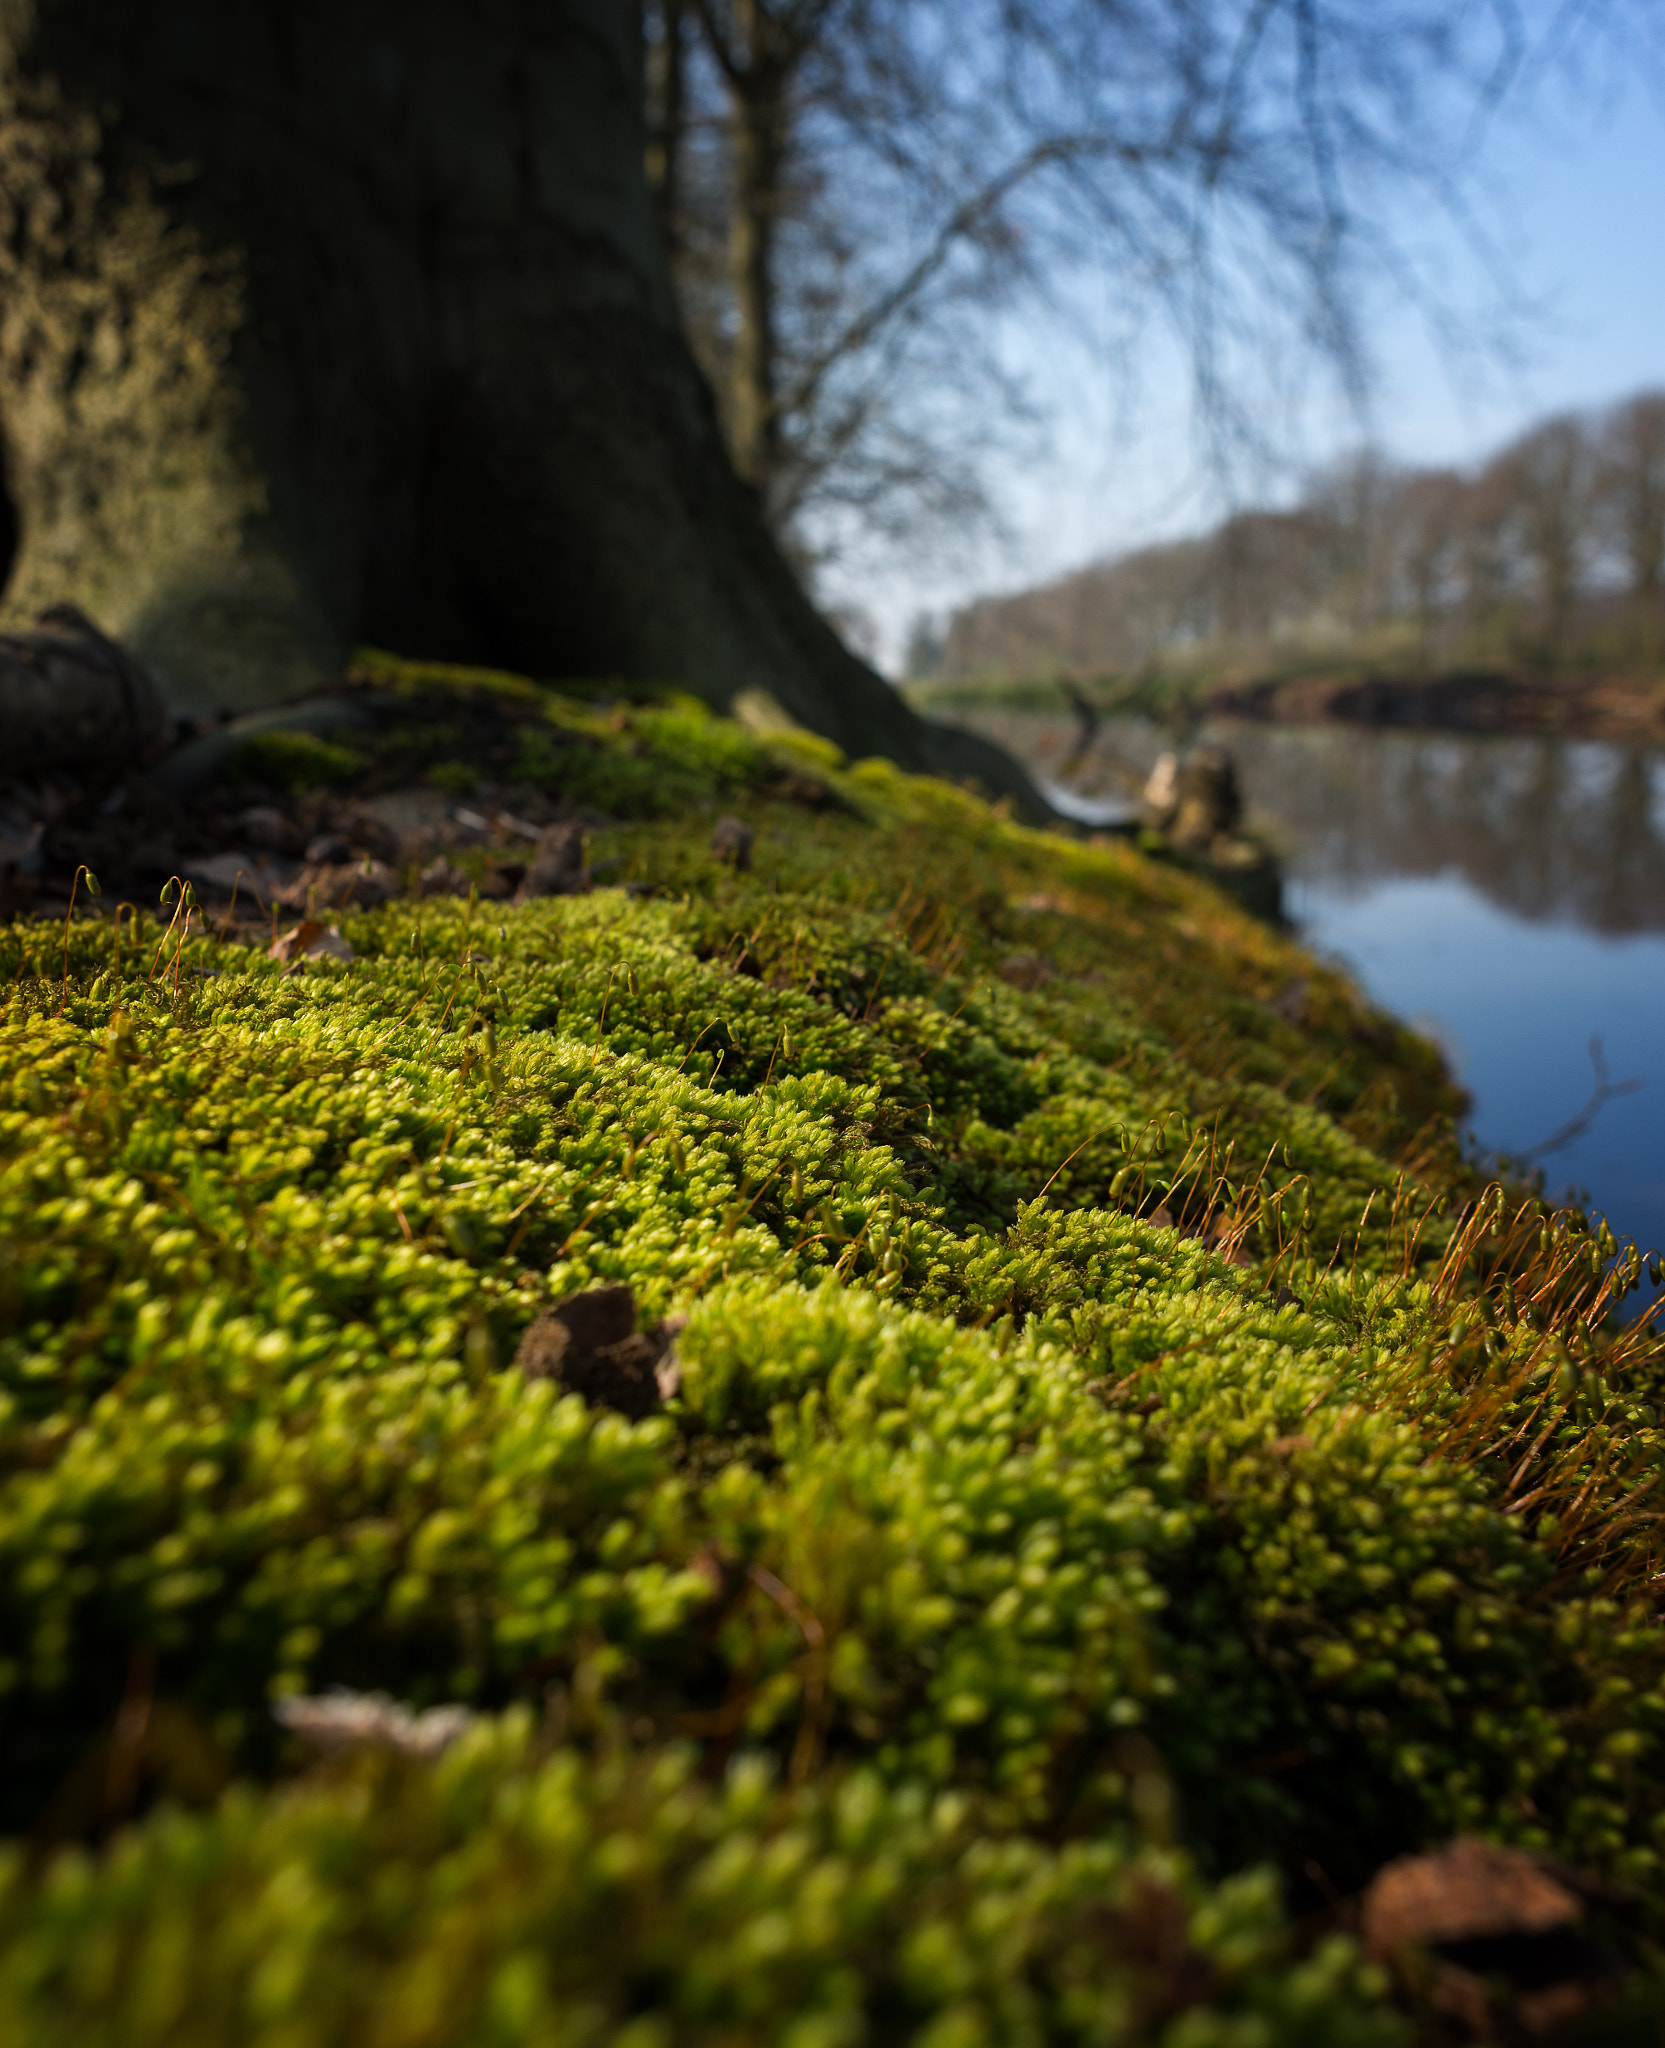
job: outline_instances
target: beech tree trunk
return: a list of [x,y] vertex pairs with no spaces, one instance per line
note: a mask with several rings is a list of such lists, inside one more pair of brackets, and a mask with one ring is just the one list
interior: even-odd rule
[[978,777],[1037,809],[1027,780],[997,749],[923,724],[836,637],[803,596],[724,451],[712,402],[681,335],[647,178],[636,11],[623,0],[0,0],[0,435],[16,548],[0,623],[70,600],[145,657],[174,706],[255,706],[302,692],[332,676],[357,641],[535,673],[683,684],[720,706],[757,687],[849,751]]
[[753,42],[748,67],[731,78],[730,138],[732,190],[727,255],[737,323],[734,338],[730,411],[733,458],[743,478],[767,495],[779,468],[780,439],[776,386],[776,342],[774,322],[774,244],[784,146],[783,77],[757,45],[755,2],[737,11]]

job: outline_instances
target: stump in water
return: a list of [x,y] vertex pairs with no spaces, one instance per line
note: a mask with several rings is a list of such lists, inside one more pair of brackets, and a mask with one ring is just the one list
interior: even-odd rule
[[1234,764],[1228,752],[1216,746],[1198,746],[1181,758],[1169,752],[1160,757],[1145,787],[1142,819],[1147,828],[1165,833],[1175,846],[1187,852],[1205,853],[1218,839],[1232,835],[1241,819],[1242,805]]

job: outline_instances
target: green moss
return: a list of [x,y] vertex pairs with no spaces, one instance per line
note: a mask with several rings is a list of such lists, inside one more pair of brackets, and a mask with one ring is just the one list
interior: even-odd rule
[[[0,1993],[46,2039],[159,2041],[186,2010],[198,2041],[345,2041],[429,1984],[425,2040],[552,2038],[551,1998],[583,2038],[728,2040],[1380,2040],[1367,1983],[1338,1949],[1302,1963],[1286,1945],[1270,1866],[1354,1888],[1384,1857],[1465,1828],[1537,1845],[1647,1888],[1663,1846],[1651,1797],[1665,1725],[1665,1646],[1647,1605],[1657,1361],[1587,1310],[1605,1246],[1578,1227],[1476,1211],[1438,1059],[1284,939],[1137,852],[1025,832],[956,790],[794,753],[676,704],[614,711],[527,698],[572,790],[652,813],[596,834],[622,886],[511,910],[435,900],[342,917],[357,958],[287,976],[256,947],[85,917],[0,931],[0,1683],[12,1828],[90,1834],[169,1789],[201,1813],[156,1811],[94,1861],[11,1867],[0,1907],[14,1959]],[[623,1278],[643,1320],[684,1313],[681,1393],[634,1424],[515,1371],[514,1346],[543,1303]],[[339,1684],[477,1708],[481,1730],[440,1766],[372,1757],[295,1776],[269,1702]],[[718,802],[754,825],[754,869],[734,874],[705,845]],[[1201,1959],[1181,1972],[1133,1902],[1161,1893]],[[142,1997],[181,1927],[197,1930],[153,2025]],[[1310,989],[1300,1030],[1271,1004],[1298,967]]]
[[342,787],[352,782],[365,766],[363,757],[354,750],[305,732],[279,730],[250,735],[238,744],[231,771],[235,779],[264,781],[286,790]]

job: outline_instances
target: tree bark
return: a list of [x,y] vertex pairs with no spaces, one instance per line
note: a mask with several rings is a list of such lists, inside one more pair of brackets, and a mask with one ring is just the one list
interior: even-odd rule
[[1036,809],[1027,780],[997,751],[926,726],[838,642],[801,593],[724,451],[712,402],[681,335],[644,166],[645,137],[635,10],[609,0],[0,0],[0,428],[19,539],[3,616],[17,622],[68,598],[143,655],[175,706],[254,706],[301,692],[335,674],[355,641],[513,667],[536,675],[681,683],[721,706],[758,687],[848,751],[975,775]]
[[648,63],[649,134],[646,161],[648,182],[653,195],[666,259],[674,274],[682,243],[682,165],[686,118],[686,68],[687,12],[685,0],[661,0],[657,10],[659,33]]
[[736,318],[731,371],[730,422],[733,457],[740,474],[766,498],[779,468],[780,441],[774,308],[775,236],[784,150],[783,80],[760,45],[756,6],[744,0],[739,12],[751,42],[746,69],[732,76],[729,119],[732,190],[729,226],[728,261]]

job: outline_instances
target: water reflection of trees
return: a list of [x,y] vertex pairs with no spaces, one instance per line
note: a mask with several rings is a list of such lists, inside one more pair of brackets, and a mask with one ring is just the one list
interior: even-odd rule
[[[1556,738],[1391,732],[1350,727],[1284,727],[1238,723],[1208,731],[1233,752],[1250,808],[1285,841],[1293,869],[1306,880],[1328,887],[1362,888],[1388,875],[1430,876],[1454,870],[1502,908],[1531,919],[1567,919],[1612,934],[1665,929],[1665,754],[1654,748]],[[1073,784],[1104,795],[1126,794],[1169,740],[1144,721],[1110,721]],[[1004,712],[968,719],[1047,774],[1056,773],[1073,731],[1067,719]]]
[[1292,843],[1294,864],[1307,879],[1331,886],[1363,886],[1387,874],[1427,876],[1455,870],[1501,907],[1531,919],[1561,918],[1612,933],[1665,928],[1665,757],[1649,748],[1543,738],[1400,734],[1340,728],[1275,729],[1235,727],[1229,737],[1251,800],[1276,822]]

